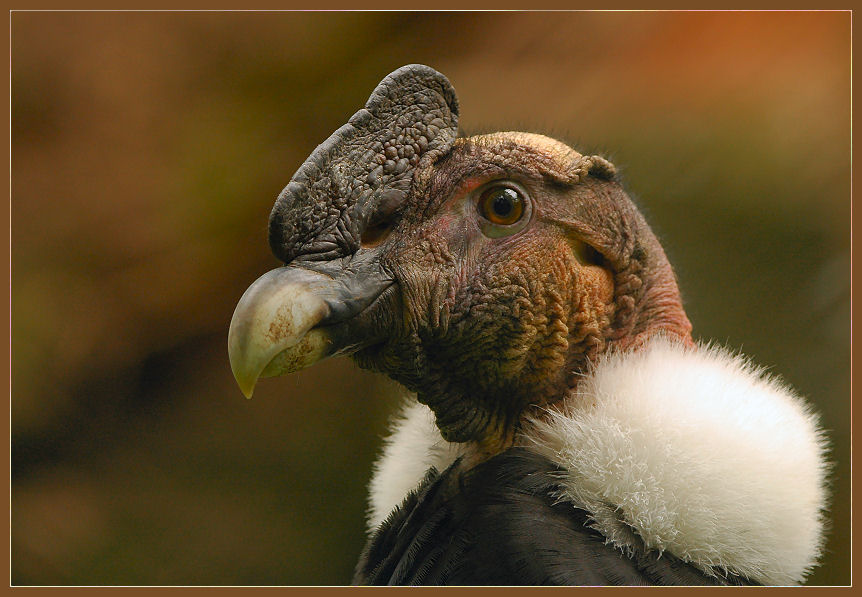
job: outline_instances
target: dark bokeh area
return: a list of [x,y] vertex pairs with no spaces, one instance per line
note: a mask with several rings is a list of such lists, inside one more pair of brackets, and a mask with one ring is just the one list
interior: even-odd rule
[[740,349],[809,397],[830,433],[835,464],[829,538],[823,564],[809,580],[814,584],[849,584],[850,14],[846,13],[57,13],[15,12],[11,16],[12,120],[12,584],[347,584],[364,539],[365,483],[400,393],[393,383],[337,358],[293,375],[261,382],[253,400],[244,400],[231,377],[225,339],[234,305],[250,282],[277,264],[267,247],[266,223],[273,200],[305,157],[360,106],[383,75],[406,63],[425,62],[446,74],[459,92],[465,133],[517,129],[548,133],[614,160],[675,264],[695,335]]

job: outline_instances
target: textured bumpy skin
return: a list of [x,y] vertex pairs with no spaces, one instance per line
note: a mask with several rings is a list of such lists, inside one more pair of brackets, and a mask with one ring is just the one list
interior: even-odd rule
[[421,65],[407,65],[393,72],[378,85],[365,105],[311,154],[278,197],[270,217],[270,244],[275,256],[287,263],[299,256],[315,260],[327,260],[352,254],[358,249],[361,233],[382,202],[389,211],[397,210],[409,189],[413,172],[423,159],[428,161],[449,149],[457,133],[458,105],[454,90],[448,80],[434,69]]
[[[404,215],[381,253],[381,262],[398,282],[403,302],[395,308],[401,312],[386,343],[354,355],[359,365],[384,372],[417,393],[419,400],[432,408],[446,440],[467,441],[487,436],[505,437],[527,406],[556,402],[575,385],[586,363],[611,345],[629,346],[639,341],[642,334],[662,331],[687,339],[691,328],[681,305],[673,273],[661,247],[614,176],[613,167],[601,158],[584,156],[545,136],[516,133],[500,133],[457,140],[450,152],[433,164],[433,169],[417,171]],[[485,238],[477,226],[469,189],[500,179],[517,179],[532,199],[533,217],[526,233],[498,239]],[[595,249],[595,259],[582,253],[584,242]]]
[[642,545],[632,547],[630,555],[606,543],[604,536],[589,527],[590,519],[587,512],[551,497],[561,492],[560,480],[563,471],[544,457],[522,448],[512,448],[465,472],[459,460],[440,475],[433,468],[423,481],[374,533],[359,561],[353,582],[357,584],[432,585],[733,585],[753,584],[732,574],[722,577],[704,575],[701,571],[671,555],[646,550]]

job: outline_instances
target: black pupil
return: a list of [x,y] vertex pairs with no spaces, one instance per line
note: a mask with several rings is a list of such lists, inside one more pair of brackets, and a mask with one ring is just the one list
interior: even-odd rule
[[492,206],[494,213],[499,216],[504,218],[510,215],[514,209],[518,197],[516,192],[511,189],[501,189],[495,193],[495,197]]

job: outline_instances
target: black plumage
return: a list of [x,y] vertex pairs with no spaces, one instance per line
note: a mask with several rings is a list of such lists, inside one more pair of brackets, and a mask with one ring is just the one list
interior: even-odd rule
[[711,576],[671,554],[645,550],[642,544],[628,547],[626,551],[606,543],[605,536],[590,527],[590,513],[554,498],[561,492],[560,481],[563,471],[548,459],[524,448],[512,448],[466,471],[460,459],[440,474],[432,469],[421,483],[372,535],[362,554],[353,580],[355,584],[384,585],[734,585],[757,584],[736,575]]

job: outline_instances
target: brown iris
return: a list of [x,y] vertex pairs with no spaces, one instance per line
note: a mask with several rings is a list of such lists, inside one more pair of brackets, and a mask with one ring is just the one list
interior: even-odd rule
[[489,221],[498,225],[511,225],[520,220],[525,210],[525,201],[518,191],[509,187],[497,186],[484,191],[480,197],[479,208],[481,215]]

